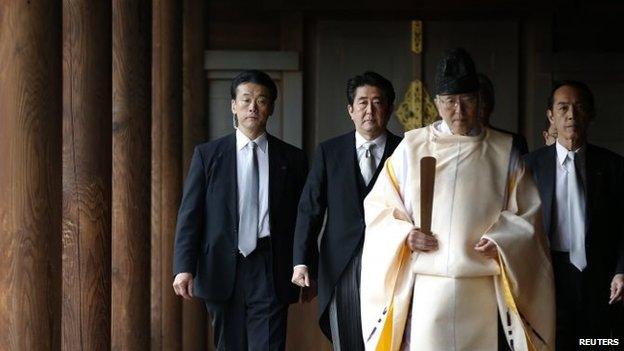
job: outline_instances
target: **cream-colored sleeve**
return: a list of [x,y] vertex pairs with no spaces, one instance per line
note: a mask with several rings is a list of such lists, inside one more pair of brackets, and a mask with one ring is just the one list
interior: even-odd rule
[[530,328],[527,328],[537,349],[550,349],[554,343],[555,318],[554,287],[553,273],[545,235],[542,227],[540,198],[538,191],[522,160],[517,158],[515,166],[510,167],[505,208],[501,212],[499,219],[488,231],[484,236],[496,243],[511,295],[518,310]]
[[[363,335],[367,349],[374,349],[385,321],[384,319],[395,294],[405,290],[403,286],[396,286],[397,277],[400,285],[407,281],[400,276],[409,273],[409,268],[405,261],[409,262],[409,250],[406,251],[405,239],[413,226],[402,199],[401,188],[406,183],[404,175],[408,171],[404,168],[402,153],[395,152],[392,157],[387,160],[373,188],[364,201],[366,227],[362,258],[360,295]],[[409,296],[406,300],[404,294],[394,300],[395,308],[393,318],[395,325],[404,325],[409,305]]]

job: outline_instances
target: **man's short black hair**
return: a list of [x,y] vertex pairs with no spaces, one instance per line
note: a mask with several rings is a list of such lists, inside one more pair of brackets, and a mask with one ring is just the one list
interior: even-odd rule
[[269,75],[262,71],[258,70],[245,70],[239,74],[232,80],[230,90],[232,100],[236,99],[236,90],[239,85],[246,83],[254,83],[266,87],[269,91],[272,104],[274,103],[277,97],[277,89],[276,85]]
[[367,85],[379,88],[383,93],[389,105],[393,105],[396,96],[395,91],[391,82],[376,72],[371,71],[367,71],[362,74],[354,76],[347,81],[347,96],[348,104],[352,106],[354,102],[355,95],[357,88]]
[[562,80],[554,83],[551,91],[547,101],[547,106],[548,110],[552,110],[554,102],[554,96],[556,91],[560,88],[564,86],[569,86],[575,88],[580,92],[580,96],[583,101],[587,106],[587,111],[591,119],[595,116],[595,107],[594,98],[593,94],[589,88],[585,83],[579,81],[569,80]]

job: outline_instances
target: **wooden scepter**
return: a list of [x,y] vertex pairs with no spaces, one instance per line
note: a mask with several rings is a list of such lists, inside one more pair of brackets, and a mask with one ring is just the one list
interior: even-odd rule
[[420,231],[428,235],[432,235],[431,231],[431,227],[433,203],[433,199],[435,179],[436,158],[430,156],[426,156],[420,159],[420,218],[421,226]]

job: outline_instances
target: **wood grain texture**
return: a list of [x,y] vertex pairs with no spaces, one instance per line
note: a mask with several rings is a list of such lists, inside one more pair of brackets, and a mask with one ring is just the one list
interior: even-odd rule
[[[203,65],[204,53],[204,42],[205,0],[184,0],[183,7],[182,27],[183,35],[182,72],[183,76],[182,83],[183,94],[182,98],[183,110],[182,136],[183,144],[183,167],[182,176],[186,175],[195,146],[207,140],[207,118],[205,118],[205,77]],[[212,343],[212,333],[207,333],[210,329],[210,325],[207,321],[207,313],[203,300],[195,299],[191,301],[182,301],[182,351],[198,351],[213,350]]]
[[61,155],[62,151],[61,106],[61,10],[59,2],[31,2],[2,0],[0,4],[0,289],[0,349],[11,351],[34,350],[60,350],[61,282]]
[[427,156],[421,158],[420,163],[420,182],[421,192],[420,196],[421,208],[420,212],[421,224],[420,230],[425,234],[432,235],[431,230],[433,203],[434,187],[435,183],[436,163],[437,161],[435,157]]
[[150,266],[150,122],[150,58],[151,2],[138,0],[113,0],[112,5],[113,81],[113,119],[112,234],[112,265],[111,350],[144,350],[149,346],[150,300],[149,286]]
[[62,350],[110,350],[110,308],[111,292],[110,271],[111,249],[111,83],[111,10],[109,2],[94,2],[87,0],[65,0],[63,6],[63,202],[62,309]]
[[174,0],[157,0],[153,2],[152,21],[152,145],[152,206],[151,291],[152,317],[151,344],[152,350],[180,350],[182,346],[181,327],[182,323],[181,300],[174,293],[172,286],[173,271],[172,266],[174,232],[182,187],[182,25],[182,3]]

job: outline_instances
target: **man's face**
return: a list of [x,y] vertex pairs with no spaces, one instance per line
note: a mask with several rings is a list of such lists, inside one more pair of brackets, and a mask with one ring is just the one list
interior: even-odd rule
[[564,85],[556,90],[553,97],[553,104],[552,109],[547,110],[547,117],[557,132],[557,139],[562,141],[572,142],[572,145],[577,145],[585,141],[586,132],[590,117],[589,108],[586,101],[583,101],[580,93],[577,88]]
[[262,85],[248,82],[239,85],[236,89],[236,99],[231,100],[231,105],[232,113],[236,116],[238,123],[238,129],[250,138],[255,138],[265,131],[268,118],[273,113],[273,105],[270,97],[270,93],[268,89]]
[[549,126],[548,130],[546,130],[542,131],[542,133],[544,140],[545,145],[548,146],[554,144],[557,138],[557,131],[553,123],[552,125],[552,122]]
[[478,125],[478,102],[477,93],[467,93],[464,94],[438,95],[435,100],[436,106],[443,120],[447,123],[453,134],[460,135],[467,135],[472,129]]
[[377,87],[368,85],[357,87],[355,94],[353,105],[347,105],[348,112],[358,133],[369,139],[373,139],[380,135],[385,129],[393,109],[393,107],[387,100],[381,89]]

